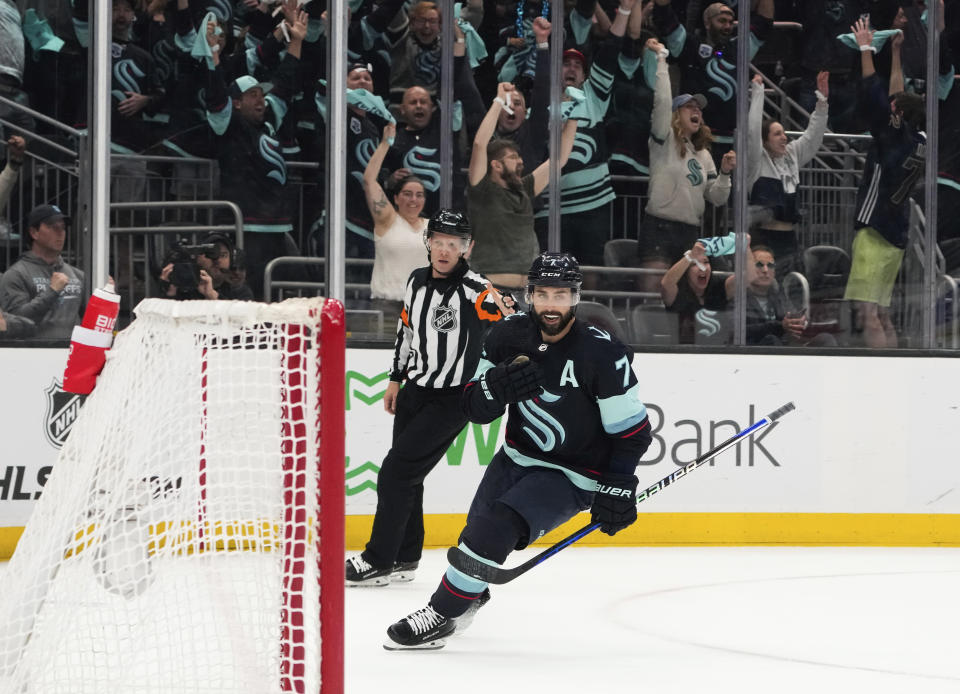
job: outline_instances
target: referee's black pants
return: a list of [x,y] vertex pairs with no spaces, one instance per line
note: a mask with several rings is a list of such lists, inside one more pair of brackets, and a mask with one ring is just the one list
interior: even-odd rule
[[393,429],[392,446],[382,463],[377,482],[378,502],[370,539],[363,554],[364,559],[376,568],[389,568],[397,561],[407,562],[418,561],[421,557],[424,538],[423,511],[423,481],[467,423],[460,404],[462,387],[439,389],[424,388],[408,383],[399,391]]

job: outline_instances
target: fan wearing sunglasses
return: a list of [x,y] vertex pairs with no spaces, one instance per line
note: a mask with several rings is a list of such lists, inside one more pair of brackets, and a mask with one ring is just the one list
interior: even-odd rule
[[775,346],[784,345],[836,346],[836,339],[828,333],[820,333],[811,339],[803,335],[807,324],[806,311],[787,311],[785,298],[775,278],[776,262],[773,251],[767,246],[755,244],[750,250],[747,275],[749,283],[746,294],[746,342],[750,345]]

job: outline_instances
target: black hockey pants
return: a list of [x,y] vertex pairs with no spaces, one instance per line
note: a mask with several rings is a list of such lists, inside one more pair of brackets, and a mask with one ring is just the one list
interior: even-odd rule
[[423,511],[423,482],[467,422],[460,405],[462,388],[432,389],[407,384],[398,395],[394,424],[392,447],[382,463],[377,482],[378,502],[370,539],[363,554],[364,559],[376,568],[388,568],[396,561],[408,562],[420,560],[424,538]]

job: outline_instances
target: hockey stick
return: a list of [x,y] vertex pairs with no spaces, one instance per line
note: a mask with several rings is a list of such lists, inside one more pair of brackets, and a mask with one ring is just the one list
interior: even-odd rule
[[[601,523],[592,523],[581,528],[525,562],[513,568],[505,568],[492,565],[466,553],[458,547],[451,547],[447,553],[448,562],[456,569],[473,578],[492,584],[506,584],[600,527]],[[747,437],[772,424],[795,408],[793,401],[788,403],[718,445],[690,463],[676,470],[637,495],[638,504],[665,488]]]

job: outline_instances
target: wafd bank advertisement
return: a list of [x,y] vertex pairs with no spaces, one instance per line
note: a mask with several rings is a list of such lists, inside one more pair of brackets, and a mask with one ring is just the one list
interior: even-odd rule
[[[944,386],[957,382],[959,360],[757,355],[639,354],[633,360],[651,422],[653,442],[637,469],[641,489],[654,483],[787,402],[795,402],[797,409],[643,503],[644,512],[707,513],[960,514],[959,471],[953,452],[960,402],[956,389]],[[0,461],[0,528],[22,528],[54,467],[58,451],[82,409],[82,401],[58,388],[67,350],[5,349],[0,350],[0,370],[5,388],[4,416],[0,420],[3,445]],[[343,401],[346,412],[346,502],[348,515],[369,515],[375,511],[377,472],[390,443],[393,418],[382,407],[391,350],[349,350],[347,354],[346,386]],[[429,514],[464,514],[487,464],[503,440],[503,419],[487,425],[467,424],[426,482],[425,511]]]

